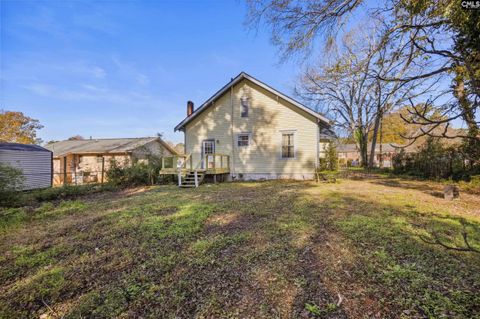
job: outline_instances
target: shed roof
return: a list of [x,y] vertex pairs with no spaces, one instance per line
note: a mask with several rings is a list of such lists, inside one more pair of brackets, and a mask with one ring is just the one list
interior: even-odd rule
[[31,144],[11,143],[0,143],[0,150],[6,150],[27,151],[36,151],[45,152],[49,152],[51,151],[47,149],[37,145]]
[[129,153],[142,146],[153,141],[158,141],[173,154],[178,153],[159,137],[143,137],[141,138],[121,138],[101,139],[69,140],[61,141],[49,144],[44,147],[54,152],[54,157],[70,154],[89,154],[102,153],[100,154],[109,153]]
[[240,82],[241,80],[246,79],[252,82],[295,106],[300,109],[312,115],[316,118],[323,122],[324,124],[329,125],[329,121],[326,117],[319,113],[314,111],[301,103],[286,95],[266,84],[262,82],[250,75],[244,72],[242,72],[234,78],[228,83],[224,86],[206,101],[196,110],[192,114],[186,118],[175,127],[175,131],[184,129],[185,125],[196,117],[207,108],[212,105],[212,103],[220,97],[226,92],[234,85]]

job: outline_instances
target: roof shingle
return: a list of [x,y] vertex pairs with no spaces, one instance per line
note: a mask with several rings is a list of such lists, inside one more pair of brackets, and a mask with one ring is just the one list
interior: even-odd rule
[[171,151],[171,147],[158,137],[143,137],[141,138],[123,138],[101,139],[70,140],[61,141],[46,145],[45,148],[52,151],[55,157],[73,153],[76,154],[101,153],[128,153],[144,145],[153,141],[158,140]]

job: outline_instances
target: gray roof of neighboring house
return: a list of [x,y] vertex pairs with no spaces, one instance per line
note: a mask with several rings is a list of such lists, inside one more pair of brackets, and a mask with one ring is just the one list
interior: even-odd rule
[[[348,152],[357,152],[359,151],[356,144],[338,144],[336,148],[337,152],[343,152],[341,153]],[[382,152],[395,152],[396,150],[400,150],[400,147],[405,146],[398,144],[382,143]],[[375,147],[375,151],[380,151],[380,145],[378,142]],[[368,143],[368,151],[370,151],[371,145],[371,143]]]
[[49,152],[51,151],[47,149],[40,146],[31,144],[11,143],[0,143],[0,150],[7,150],[26,151],[36,151]]
[[212,105],[212,103],[225,93],[230,87],[240,82],[241,80],[246,79],[254,83],[297,107],[302,110],[314,116],[318,119],[325,123],[326,125],[330,125],[330,121],[326,117],[319,113],[312,110],[299,102],[288,96],[282,93],[268,85],[251,76],[244,72],[242,72],[234,78],[228,83],[224,86],[205,102],[196,110],[189,116],[180,122],[174,129],[174,131],[180,130],[184,128],[187,123],[193,119],[210,106]]
[[331,128],[323,127],[320,129],[319,136],[320,140],[325,140],[323,139],[331,140],[336,138],[337,137],[335,133]]
[[128,153],[153,141],[157,140],[167,149],[174,154],[178,153],[159,137],[143,137],[141,138],[122,138],[100,139],[70,140],[61,141],[49,144],[44,147],[46,148],[54,153],[54,157],[70,154],[118,153]]

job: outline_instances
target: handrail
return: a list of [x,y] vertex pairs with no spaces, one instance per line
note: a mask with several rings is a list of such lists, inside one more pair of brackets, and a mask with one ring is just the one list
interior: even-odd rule
[[197,164],[193,170],[194,171],[198,171],[198,170],[200,167],[203,161],[203,158],[201,158],[199,162]]
[[198,174],[198,170],[202,163],[202,159],[200,159],[200,160],[197,164],[193,170],[194,172],[194,177],[195,187],[198,187],[199,185]]
[[190,160],[190,169],[192,168],[191,153],[185,156],[181,156],[186,158],[184,160],[182,164],[181,162],[181,165],[179,165],[180,163],[178,158],[177,162],[177,169],[181,170],[182,168],[186,168],[186,165],[189,160]]
[[224,154],[222,153],[204,154],[196,164],[194,167],[193,161],[193,157],[191,153],[186,155],[178,155],[166,156],[162,157],[162,169],[175,170],[184,170],[188,169],[192,171],[199,170],[203,163],[205,169],[208,169],[208,164],[212,164],[212,168],[229,168],[229,161],[230,155]]
[[181,186],[182,182],[181,183],[182,173],[182,168],[185,167],[186,169],[186,164],[191,157],[191,153],[187,155],[184,160],[182,164],[178,158],[177,162],[178,178],[178,186]]
[[[189,155],[176,155],[166,156],[162,157],[162,169],[171,169],[186,168],[186,166],[190,158],[190,167],[192,166],[191,159],[191,154],[187,154]],[[183,158],[183,162],[181,164],[181,162],[182,157]]]
[[221,153],[203,154],[194,166],[193,159],[193,153],[184,155],[174,155],[162,157],[162,167],[161,174],[178,174],[179,185],[181,185],[182,177],[183,174],[192,172],[195,176],[196,185],[198,185],[198,177],[200,172],[204,172],[216,174],[228,173],[230,166],[230,155]]

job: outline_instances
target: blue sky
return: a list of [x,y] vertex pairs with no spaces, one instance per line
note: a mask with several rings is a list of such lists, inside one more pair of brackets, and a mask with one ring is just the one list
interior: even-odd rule
[[239,72],[244,71],[288,94],[292,93],[298,67],[291,63],[279,64],[277,49],[270,44],[268,31],[255,33],[244,27],[246,7],[243,1],[109,1],[95,2],[73,1],[5,1],[1,0],[1,84],[0,109],[19,111],[39,120],[45,127],[39,131],[39,137],[45,141],[65,139],[78,134],[88,138],[152,136],[159,132],[163,133],[165,138],[174,142],[183,142],[183,133],[173,133],[173,127],[185,117],[186,103],[189,98],[199,105]]

